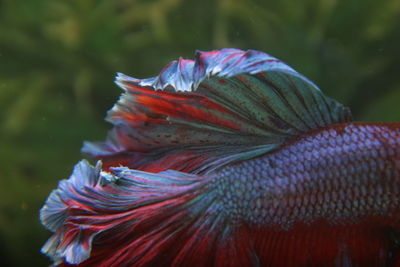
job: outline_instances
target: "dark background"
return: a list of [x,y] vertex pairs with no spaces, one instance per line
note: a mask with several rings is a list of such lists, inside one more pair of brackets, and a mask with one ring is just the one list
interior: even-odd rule
[[166,63],[181,56],[192,59],[195,49],[206,50],[228,47],[262,50],[281,59],[318,84],[324,92],[351,107],[356,120],[373,121],[400,121],[400,0],[308,0],[304,1],[226,0],[154,0],[150,1],[130,0],[0,0],[0,251],[1,266],[44,266],[50,263],[38,250],[50,235],[39,223],[38,213],[50,191],[56,187],[59,179],[68,177],[74,164],[81,159],[80,148],[84,140],[102,140],[110,126],[103,121],[104,115],[117,99],[120,91],[113,83],[115,72],[119,71],[138,78],[144,78],[156,75]]

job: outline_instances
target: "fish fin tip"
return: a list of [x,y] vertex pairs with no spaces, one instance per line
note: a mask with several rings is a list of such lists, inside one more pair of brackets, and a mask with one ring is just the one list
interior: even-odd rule
[[65,226],[70,215],[71,202],[76,191],[81,192],[87,188],[91,188],[96,186],[102,167],[101,161],[97,161],[96,165],[92,166],[87,160],[82,160],[75,165],[72,174],[68,180],[61,180],[58,185],[58,188],[52,191],[40,211],[40,221],[45,227],[54,233],[52,237],[43,245],[41,252],[47,255],[57,264],[61,262],[65,259],[69,264],[77,264],[87,259],[90,255],[91,245],[88,243],[81,243],[81,237],[76,237],[77,242],[72,242],[66,235]]

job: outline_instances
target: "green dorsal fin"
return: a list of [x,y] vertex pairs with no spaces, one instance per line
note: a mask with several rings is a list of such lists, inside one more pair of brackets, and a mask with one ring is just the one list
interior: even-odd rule
[[149,171],[172,169],[194,172],[217,168],[230,163],[254,157],[277,148],[292,138],[322,127],[350,121],[351,117],[350,111],[340,103],[324,95],[316,85],[281,61],[264,53],[251,50],[224,49],[208,52],[197,52],[195,60],[183,60],[173,61],[164,68],[158,76],[147,79],[135,79],[119,73],[116,79],[117,84],[126,91],[106,117],[114,126],[106,141],[101,143],[86,143],[82,151],[105,161],[106,166],[124,165]]

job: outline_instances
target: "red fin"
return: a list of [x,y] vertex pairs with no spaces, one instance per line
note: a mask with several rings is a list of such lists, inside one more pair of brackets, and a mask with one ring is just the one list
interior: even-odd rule
[[[104,163],[103,168],[108,170],[110,167],[123,166],[128,166],[129,168],[151,172],[158,172],[168,170],[176,170],[186,172],[194,171],[196,167],[207,161],[209,157],[211,157],[212,153],[207,154],[189,150],[181,150],[177,151],[172,149],[167,152],[165,151],[154,151],[146,153],[136,153],[128,152],[110,156],[103,159]],[[160,154],[164,156],[160,158]]]
[[[108,119],[116,125],[109,137],[108,141],[102,144],[90,143],[85,144],[84,151],[96,156],[104,161],[104,167],[119,166],[127,166],[131,168],[149,171],[157,171],[171,169],[182,171],[192,171],[203,164],[212,162],[223,157],[241,153],[262,146],[268,151],[271,145],[265,142],[265,136],[255,136],[250,133],[246,133],[246,120],[204,96],[193,94],[182,94],[156,91],[131,85],[126,85],[130,88],[123,100],[111,111]],[[135,102],[129,103],[127,99]]]

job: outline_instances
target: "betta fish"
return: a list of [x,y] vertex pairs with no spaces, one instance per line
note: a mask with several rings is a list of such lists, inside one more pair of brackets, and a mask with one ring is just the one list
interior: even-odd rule
[[119,73],[115,81],[124,91],[116,105],[109,111],[107,119],[113,126],[104,142],[86,142],[81,151],[98,162],[92,166],[86,159],[76,165],[69,179],[61,180],[57,189],[51,193],[40,213],[42,225],[54,233],[41,250],[58,266],[242,266],[400,266],[400,123],[373,123],[353,122],[349,108],[324,95],[314,83],[281,61],[265,53],[253,50],[222,49],[208,52],[196,52],[194,60],[180,59],[169,63],[158,76],[139,80]]

